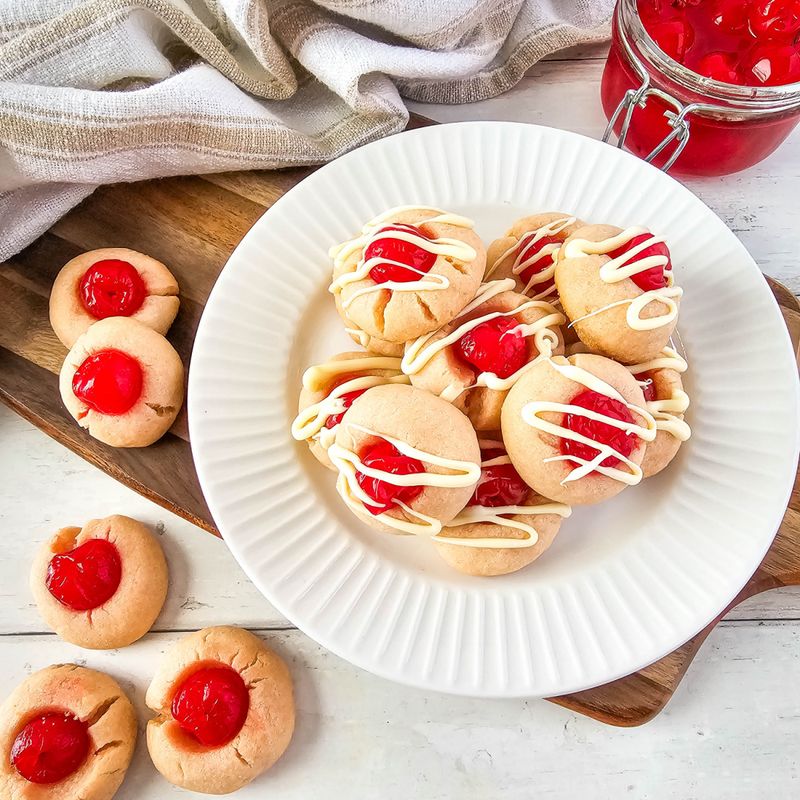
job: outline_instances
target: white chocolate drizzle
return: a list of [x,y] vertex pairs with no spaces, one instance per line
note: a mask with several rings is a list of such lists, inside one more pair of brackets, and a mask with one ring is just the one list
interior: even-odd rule
[[299,441],[315,439],[326,449],[332,444],[338,426],[328,429],[325,424],[329,417],[344,412],[346,408],[342,396],[351,392],[362,390],[389,383],[400,384],[409,384],[409,378],[400,372],[400,358],[367,356],[346,360],[333,360],[308,368],[305,372],[302,380],[304,388],[310,391],[322,391],[328,382],[340,375],[378,370],[394,371],[395,375],[365,375],[353,378],[335,387],[326,397],[300,411],[291,426],[292,437]]
[[413,223],[396,223],[412,225],[416,227],[427,224],[444,224],[469,229],[474,227],[473,221],[465,217],[426,206],[399,206],[385,212],[366,223],[359,236],[330,248],[329,255],[333,260],[335,270],[340,269],[355,252],[361,250],[362,254],[353,271],[345,272],[333,280],[328,289],[333,294],[341,293],[346,286],[366,279],[372,269],[380,264],[399,266],[419,274],[419,279],[406,282],[392,280],[362,287],[341,300],[343,309],[347,309],[357,298],[366,294],[382,290],[409,292],[447,289],[450,285],[449,279],[444,275],[416,270],[409,265],[381,257],[375,257],[365,260],[364,255],[369,245],[378,240],[388,238],[408,242],[430,253],[463,262],[470,262],[478,256],[473,247],[458,239],[446,237],[430,239],[410,231],[398,230],[386,230],[386,225],[392,224],[392,218],[406,211],[417,211],[431,212],[432,216]]
[[[646,407],[655,419],[658,431],[665,431],[682,442],[689,439],[691,435],[690,426],[684,421],[683,416],[691,403],[687,394],[681,389],[674,389],[670,398],[661,400],[646,401]],[[685,372],[688,368],[688,363],[676,350],[670,347],[665,347],[660,356],[645,362],[628,366],[627,369],[635,376],[643,373],[665,369],[669,369],[681,373]],[[636,381],[644,388],[646,381]]]
[[[513,538],[509,537],[486,537],[474,538],[437,536],[436,541],[476,547],[488,547],[516,549],[534,546],[539,540],[538,531],[529,522],[508,518],[520,515],[531,516],[549,514],[556,514],[564,518],[571,516],[571,507],[565,504],[551,501],[537,505],[516,505],[491,507],[478,505],[468,505],[451,521],[444,523],[444,528],[453,528],[473,524],[487,523],[522,531],[526,536]],[[511,464],[508,454],[481,461],[481,468]],[[491,440],[478,440],[482,450],[499,448],[504,449],[503,443]]]
[[535,290],[537,286],[551,281],[554,275],[558,253],[561,245],[556,243],[547,243],[536,252],[526,258],[522,257],[527,249],[546,236],[557,236],[576,221],[576,217],[564,217],[550,222],[534,230],[525,232],[519,239],[498,257],[486,275],[488,279],[505,260],[513,255],[512,274],[519,276],[528,269],[533,267],[541,260],[549,257],[549,263],[544,269],[533,273],[521,293],[535,300],[540,300],[556,296],[557,292],[554,284],[540,291]]
[[363,347],[367,348],[370,342],[370,337],[366,332],[360,329],[345,327],[345,332],[347,333]]
[[[563,357],[547,359],[550,366],[564,377],[589,389],[616,400],[644,421],[644,425],[622,421],[576,405],[546,401],[530,401],[522,407],[521,416],[525,423],[543,432],[561,438],[579,442],[597,450],[597,455],[589,461],[574,455],[559,455],[544,459],[545,463],[556,461],[571,461],[579,464],[561,481],[561,485],[578,480],[594,472],[629,485],[637,485],[642,479],[642,471],[640,466],[612,447],[572,431],[560,424],[553,423],[541,418],[541,414],[549,412],[582,416],[625,431],[629,435],[635,435],[646,442],[653,441],[657,433],[656,422],[649,411],[627,402],[617,390],[593,374],[570,363]],[[602,462],[609,457],[614,457],[628,469],[621,469],[616,466],[603,466]]]
[[[559,339],[551,327],[565,324],[566,318],[549,303],[538,300],[530,300],[511,310],[491,312],[463,323],[446,336],[431,342],[437,331],[426,334],[409,343],[401,363],[401,370],[408,375],[417,374],[439,352],[456,343],[468,332],[483,323],[495,318],[513,316],[530,308],[537,308],[545,312],[545,316],[531,324],[520,323],[507,333],[527,337],[532,336],[539,355],[506,378],[500,378],[495,373],[483,372],[478,374],[473,385],[466,387],[451,383],[439,396],[453,403],[465,390],[481,386],[500,391],[506,391],[541,358],[550,356]],[[512,278],[482,283],[473,299],[460,313],[461,318],[497,295],[514,289],[515,283]]]
[[[613,284],[653,268],[667,266],[668,258],[663,255],[651,255],[637,260],[636,256],[651,246],[664,242],[664,238],[653,235],[645,228],[634,226],[626,229],[614,236],[598,242],[581,239],[573,239],[562,246],[562,256],[568,258],[606,254],[623,246],[639,235],[648,234],[647,238],[619,256],[611,259],[602,265],[599,271],[600,278],[606,283]],[[570,328],[580,322],[618,306],[627,305],[626,322],[631,329],[639,331],[651,330],[670,324],[676,319],[678,312],[677,300],[682,296],[684,290],[673,285],[674,279],[671,271],[666,271],[667,286],[661,289],[649,290],[634,298],[620,300],[602,307],[571,321]],[[647,306],[657,301],[667,307],[665,312],[651,317],[642,317],[642,313]]]
[[[356,453],[336,443],[332,444],[328,450],[329,457],[339,472],[336,488],[345,503],[354,511],[369,513],[364,507],[375,502],[358,484],[357,473],[398,486],[429,486],[443,488],[463,488],[475,485],[481,474],[480,466],[472,462],[446,458],[422,451],[397,438],[377,432],[355,423],[343,422],[347,427],[383,440],[393,445],[402,454],[418,460],[425,464],[449,470],[448,474],[427,472],[407,474],[394,474],[365,465]],[[375,515],[376,519],[401,533],[436,537],[442,527],[441,521],[411,508],[400,500],[394,501],[411,519],[402,519],[385,512]]]

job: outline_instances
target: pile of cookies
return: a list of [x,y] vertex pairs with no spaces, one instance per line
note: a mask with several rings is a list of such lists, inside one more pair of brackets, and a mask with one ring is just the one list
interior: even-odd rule
[[59,339],[69,350],[60,373],[60,392],[67,411],[95,438],[114,447],[142,447],[157,441],[172,425],[183,403],[184,371],[179,355],[165,337],[179,310],[178,283],[164,264],[144,254],[124,248],[104,248],[83,253],[67,263],[58,274],[52,288],[49,308],[51,325]]
[[359,235],[330,249],[333,267],[330,289],[347,332],[366,351],[340,353],[304,372],[292,437],[307,442],[316,459],[338,473],[336,489],[349,510],[372,527],[393,533],[422,535],[432,540],[441,556],[456,569],[474,575],[504,575],[530,564],[548,548],[573,505],[601,502],[665,468],[691,433],[684,418],[689,402],[680,377],[688,366],[672,344],[683,290],[675,286],[669,249],[662,238],[643,228],[588,224],[566,213],[541,213],[517,220],[505,235],[485,248],[469,219],[435,208],[403,205],[368,221]]
[[[170,783],[197,792],[224,794],[238,790],[274,764],[287,747],[292,736],[295,716],[292,681],[286,663],[257,636],[241,628],[221,626],[190,633],[167,650],[155,671],[144,700],[155,716],[148,721],[146,731],[147,749],[156,768]],[[0,708],[0,798],[42,798],[110,800],[123,781],[135,748],[138,726],[133,704],[111,676],[76,664],[57,664],[35,672],[14,690]],[[42,617],[64,640],[89,649],[115,649],[129,645],[150,631],[167,596],[168,566],[159,542],[141,522],[116,514],[78,527],[61,528],[36,554],[30,576],[31,589]]]

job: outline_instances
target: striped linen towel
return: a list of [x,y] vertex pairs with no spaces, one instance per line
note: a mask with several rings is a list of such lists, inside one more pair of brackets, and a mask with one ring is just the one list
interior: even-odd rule
[[613,0],[179,0],[0,0],[0,261],[19,251],[100,184],[182,174],[324,163],[359,144],[402,130],[409,116],[402,98],[434,103],[465,103],[493,96],[512,87],[537,60],[559,48],[606,38]]

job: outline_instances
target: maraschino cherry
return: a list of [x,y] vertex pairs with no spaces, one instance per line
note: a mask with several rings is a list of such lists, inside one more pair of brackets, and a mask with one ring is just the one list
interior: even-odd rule
[[[579,414],[565,413],[563,427],[596,442],[610,447],[625,457],[629,456],[637,444],[637,438],[621,429],[600,421],[594,420]],[[580,393],[569,401],[570,405],[578,406],[613,419],[628,423],[634,423],[633,416],[624,404],[615,399],[591,390]],[[599,449],[585,443],[566,438],[561,438],[561,451],[563,455],[575,456],[586,461],[592,461],[598,455]],[[606,467],[614,467],[620,462],[616,456],[607,456],[600,465]]]
[[528,360],[528,348],[526,340],[520,333],[513,331],[520,323],[512,317],[498,316],[483,322],[465,333],[453,346],[453,350],[458,357],[481,373],[492,373],[501,378],[507,378],[523,367]]
[[696,69],[700,74],[715,80],[731,84],[736,84],[740,83],[740,77],[738,67],[738,60],[736,54],[719,51],[715,51],[707,54],[698,61]]
[[122,574],[121,561],[117,547],[106,539],[89,539],[79,546],[66,552],[55,555],[49,563],[45,581],[49,592],[63,605],[76,611],[87,611],[101,606],[114,595],[120,583]]
[[86,358],[74,374],[72,382],[73,393],[91,408],[104,414],[115,415],[123,414],[132,408],[141,395],[143,379],[141,366],[134,358],[118,350],[110,349],[98,352]]
[[643,392],[645,401],[650,402],[654,401],[657,399],[656,395],[655,384],[651,373],[646,372],[634,375],[634,378],[638,381]]
[[[436,260],[435,254],[412,242],[389,236],[381,235],[369,244],[363,253],[365,262],[375,259],[382,259],[371,268],[369,273],[372,280],[379,284],[389,282],[409,282],[419,280],[422,274],[429,272]],[[428,240],[432,239],[420,228],[412,225],[399,223],[384,226],[380,229],[380,233],[395,231],[413,235]]]
[[53,711],[43,713],[29,721],[15,738],[11,750],[11,762],[21,776],[31,783],[40,784],[52,784],[65,779],[77,771],[86,758],[89,751],[90,740],[87,724],[67,712]]
[[[656,266],[630,276],[632,281],[643,291],[647,291],[661,289],[667,286],[666,272],[672,269],[669,250],[664,242],[658,242],[640,251],[633,258],[637,261],[653,256],[664,256],[668,259],[665,266]],[[607,254],[612,259],[618,258],[652,237],[650,233],[643,233],[632,238],[629,242]]]
[[[529,259],[534,257],[546,246],[552,244],[561,245],[561,240],[554,236],[546,235],[531,242],[521,250],[519,258],[519,263],[523,263]],[[552,258],[542,257],[533,264],[520,272],[519,277],[525,287],[529,284],[533,276],[542,272],[552,265]],[[555,285],[552,277],[536,285],[537,293],[541,292],[548,291]]]
[[[401,486],[357,472],[356,478],[360,487],[375,503],[365,504],[365,508],[374,515],[383,513],[395,507],[399,501],[409,505],[422,491],[423,487],[418,485]],[[425,472],[424,464],[417,459],[403,454],[388,441],[381,441],[370,448],[359,457],[364,465],[374,469],[397,475],[419,474]]]
[[98,319],[116,316],[130,316],[140,308],[146,296],[145,285],[137,269],[128,262],[116,259],[108,259],[96,262],[84,273],[79,285],[79,295],[82,305],[89,314]]
[[[356,390],[340,395],[337,399],[343,403],[344,409],[338,413],[329,415],[325,422],[325,427],[331,429],[339,425],[345,413],[356,399],[368,390],[366,389]],[[341,377],[330,385],[329,393],[339,386],[353,379],[358,376],[350,374]]]
[[[785,42],[791,41],[800,31],[800,0],[757,0],[750,5],[748,19],[750,30],[760,40],[781,40]],[[739,5],[744,7],[748,5],[740,1]]]
[[[522,504],[529,494],[530,489],[511,464],[500,464],[481,467],[481,476],[468,505],[487,507],[516,506]],[[506,454],[501,450],[487,450],[482,452],[483,460],[488,461]]]
[[202,667],[187,677],[179,686],[173,698],[172,707],[172,716],[188,735],[204,746],[213,748],[227,744],[238,734],[245,722],[249,709],[249,692],[240,674],[222,663]]
[[747,82],[754,85],[776,86],[791,83],[800,82],[800,47],[794,44],[781,45],[776,43],[767,43],[753,48],[746,58],[745,73],[749,79]]

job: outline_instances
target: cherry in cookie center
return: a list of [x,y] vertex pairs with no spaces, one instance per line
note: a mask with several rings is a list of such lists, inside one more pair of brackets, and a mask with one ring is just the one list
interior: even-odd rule
[[116,546],[105,538],[88,539],[80,545],[68,551],[54,555],[47,568],[46,585],[49,592],[63,605],[75,611],[88,611],[103,605],[117,592],[122,576],[122,566],[119,552]]
[[365,249],[363,257],[371,278],[376,283],[397,282],[401,283],[414,281],[431,270],[436,260],[436,254],[423,243],[431,241],[431,237],[418,226],[398,223],[381,227],[372,235],[371,240]]
[[15,738],[10,753],[11,762],[19,774],[28,781],[35,784],[52,784],[63,780],[76,772],[86,760],[90,745],[89,726],[66,711],[45,711],[29,720]]
[[[592,390],[586,390],[572,398],[568,405],[585,409],[590,412],[590,416],[572,410],[564,414],[563,427],[582,438],[560,438],[562,455],[573,456],[582,460],[576,463],[592,462],[602,451],[597,445],[603,446],[626,458],[632,453],[637,444],[637,438],[626,428],[615,427],[609,420],[617,420],[629,426],[635,422],[633,415],[623,403],[616,399]],[[615,467],[621,462],[617,455],[610,455],[600,462],[600,466]],[[595,444],[590,444],[585,440],[590,440]]]
[[147,294],[144,282],[138,270],[129,262],[118,259],[105,259],[96,262],[87,269],[79,282],[78,291],[80,300],[85,310],[96,319],[102,319],[114,316],[130,316],[140,309]]
[[72,390],[74,395],[95,411],[110,415],[122,415],[129,411],[137,402],[142,395],[143,381],[143,372],[140,364],[137,360],[121,350],[107,349],[95,353],[87,357],[76,370],[72,379]]
[[229,666],[219,663],[207,663],[199,667],[179,683],[174,695],[171,707],[172,715],[183,731],[204,747],[220,747],[233,740],[246,722],[250,703],[249,692],[240,674]]
[[356,479],[358,484],[374,503],[365,504],[365,508],[373,515],[381,514],[395,507],[400,503],[409,504],[421,493],[423,486],[418,484],[402,485],[392,482],[389,476],[421,474],[425,472],[425,467],[420,460],[404,454],[389,441],[382,440],[363,451],[359,456],[362,465],[372,471],[384,473],[386,477],[379,477],[356,470]]

